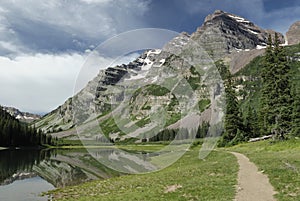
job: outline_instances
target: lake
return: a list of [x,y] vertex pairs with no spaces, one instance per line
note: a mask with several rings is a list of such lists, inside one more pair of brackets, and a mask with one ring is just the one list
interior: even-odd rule
[[[63,150],[59,149],[41,150],[17,150],[0,150],[0,201],[34,201],[47,200],[47,197],[41,197],[40,194],[53,189],[78,184],[97,179],[105,179],[121,175],[122,174],[104,166],[96,160],[84,149],[75,149]],[[107,157],[110,155],[115,154],[113,149],[101,149],[99,150],[95,150],[95,155]]]

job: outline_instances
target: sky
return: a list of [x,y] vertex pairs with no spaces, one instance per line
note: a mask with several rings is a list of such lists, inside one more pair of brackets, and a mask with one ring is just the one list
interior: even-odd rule
[[[273,29],[282,33],[286,32],[291,24],[300,19],[300,1],[296,0],[221,0],[96,0],[50,0],[46,1],[34,0],[0,0],[0,105],[12,106],[24,111],[46,114],[63,103],[66,99],[74,94],[74,87],[77,78],[89,55],[94,48],[113,37],[128,31],[145,28],[155,28],[166,29],[177,32],[184,32],[193,33],[203,22],[205,17],[218,9],[233,13],[246,18],[265,29]],[[111,58],[105,57],[99,59],[99,66],[107,67],[107,63],[111,62]],[[126,61],[138,55],[133,54],[126,57]]]

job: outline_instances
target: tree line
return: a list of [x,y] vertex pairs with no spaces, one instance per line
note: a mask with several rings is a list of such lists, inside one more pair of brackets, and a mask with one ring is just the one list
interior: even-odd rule
[[[202,138],[206,137],[207,134],[210,126],[208,122],[204,122],[200,125],[199,125],[198,129],[192,130],[186,129],[188,128],[176,129],[165,129],[161,131],[156,135],[149,138],[149,142],[165,141],[180,140],[191,139],[198,138]],[[147,141],[145,138],[144,141]]]
[[0,106],[0,146],[7,147],[29,146],[38,146],[49,145],[53,144],[53,140],[51,136],[52,135],[47,135],[43,133],[42,132],[41,130],[37,130],[33,127],[31,127],[25,124],[20,122],[8,113]]

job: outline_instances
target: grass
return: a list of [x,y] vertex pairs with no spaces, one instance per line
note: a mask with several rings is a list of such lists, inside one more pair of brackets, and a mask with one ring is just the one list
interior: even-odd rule
[[167,109],[169,111],[173,111],[175,106],[178,106],[179,104],[179,102],[175,96],[174,95],[171,99],[170,103],[168,104]]
[[169,90],[168,89],[158,85],[152,84],[150,85],[148,85],[145,90],[146,90],[148,94],[155,96],[165,96],[168,92],[169,94]]
[[142,119],[135,123],[138,127],[142,127],[146,125],[147,124],[151,123],[151,119],[148,117],[146,117]]
[[[275,196],[278,201],[296,201],[300,200],[300,140],[295,139],[286,141],[264,141],[252,143],[246,143],[212,152],[204,161],[198,158],[199,148],[196,144],[179,160],[169,167],[157,172],[140,175],[126,175],[105,180],[90,182],[75,186],[55,190],[50,192],[56,200],[154,200],[233,200],[235,193],[235,187],[237,180],[238,165],[235,157],[225,151],[235,151],[246,155],[253,162],[258,166],[259,170],[264,172],[269,178],[270,182],[278,193]],[[130,151],[139,151],[154,152],[160,150],[166,146],[162,144],[142,144],[138,145],[119,145],[116,147]],[[167,188],[172,186],[179,187],[173,192],[166,192]]]
[[[54,196],[54,200],[77,200],[81,201],[88,200],[136,200],[212,200],[222,201],[233,200],[235,193],[235,189],[238,167],[235,157],[229,153],[223,152],[213,152],[204,160],[198,159],[199,149],[199,145],[186,153],[182,158],[172,165],[167,168],[157,172],[140,175],[126,175],[105,180],[88,182],[78,186],[69,187],[49,192]],[[157,150],[162,145],[156,146],[151,145],[143,147],[134,145],[129,147],[129,149],[141,149],[145,148],[149,150]],[[172,186],[178,187],[172,192],[165,191]]]
[[170,116],[166,121],[166,126],[168,126],[175,123],[180,120],[182,115],[179,113],[171,113]]
[[273,142],[271,141],[265,141],[253,143],[249,143],[238,145],[229,149],[230,151],[234,151],[245,154],[250,160],[256,164],[261,171],[268,175],[270,182],[278,193],[275,197],[280,201],[300,201],[300,140],[290,140],[288,141]]
[[161,144],[151,144],[137,145],[131,144],[133,145],[118,145],[117,147],[121,149],[132,151],[136,151],[153,152],[158,151],[165,147],[165,145]]
[[202,112],[209,107],[211,103],[210,99],[201,99],[198,103],[200,113],[201,112]]

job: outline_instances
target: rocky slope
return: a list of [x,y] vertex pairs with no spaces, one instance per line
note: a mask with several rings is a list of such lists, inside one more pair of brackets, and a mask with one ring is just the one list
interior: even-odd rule
[[286,34],[289,46],[290,45],[299,44],[300,42],[300,21],[295,22],[292,26],[291,26]]
[[[201,118],[201,113],[210,106],[214,106],[222,94],[220,77],[215,75],[214,62],[221,59],[231,66],[231,70],[235,71],[243,66],[253,58],[264,51],[260,50],[266,45],[268,35],[276,32],[262,29],[253,23],[241,17],[221,11],[216,11],[206,18],[204,24],[191,34],[183,33],[173,39],[160,50],[148,50],[135,60],[126,65],[114,66],[101,71],[83,90],[37,122],[36,127],[48,132],[63,131],[54,135],[59,137],[76,135],[76,130],[72,128],[76,125],[80,133],[85,133],[79,138],[88,139],[99,139],[104,134],[114,140],[123,140],[127,138],[144,138],[166,127],[178,124],[179,120],[187,115],[197,118]],[[202,121],[212,119],[211,115],[202,115]],[[190,127],[188,121],[184,121],[179,126]],[[278,33],[283,44],[284,36]],[[92,119],[97,119],[96,124]],[[197,123],[192,126],[197,128]]]
[[17,119],[22,122],[30,123],[36,120],[38,120],[42,117],[40,115],[28,113],[29,112],[22,112],[15,108],[11,107],[3,107],[4,111],[5,110],[11,115]]

